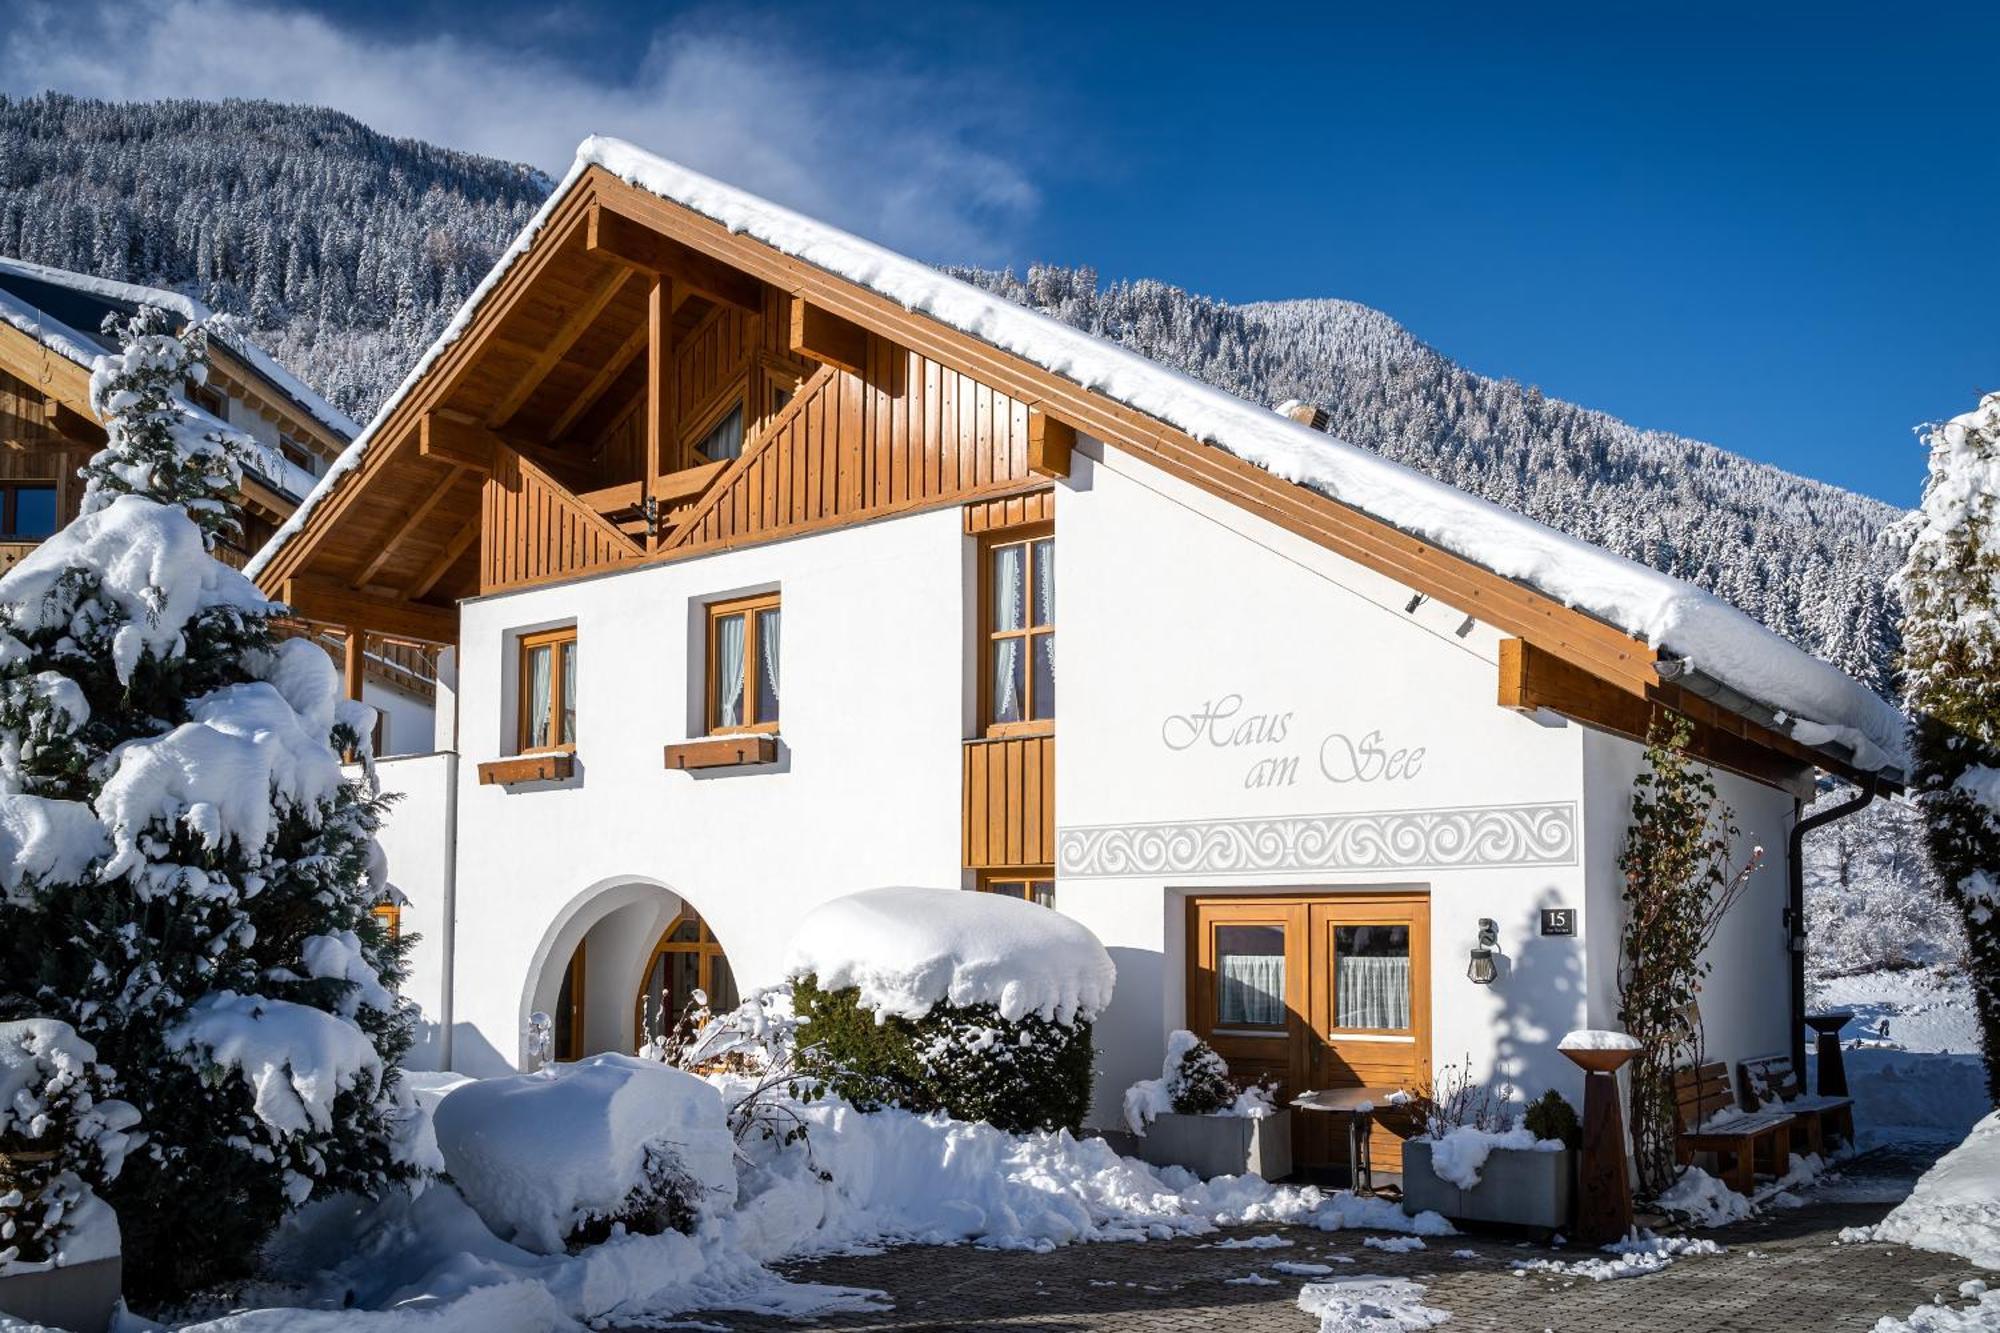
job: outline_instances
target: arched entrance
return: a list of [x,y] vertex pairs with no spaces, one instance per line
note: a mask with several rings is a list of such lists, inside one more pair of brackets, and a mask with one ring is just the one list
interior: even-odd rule
[[733,970],[722,948],[705,921],[692,908],[684,905],[681,912],[660,936],[648,960],[634,999],[634,1026],[641,1041],[667,1033],[700,990],[712,1012],[728,1012],[740,1003]]
[[631,1053],[641,1049],[650,1033],[658,1033],[663,1011],[669,1027],[696,988],[706,991],[714,1007],[737,1004],[735,978],[720,941],[686,898],[658,881],[629,878],[601,882],[573,898],[543,936],[522,992],[522,1052],[526,1051],[525,1027],[532,1012],[545,1012],[553,1019],[555,1059],[566,1061],[608,1051]]

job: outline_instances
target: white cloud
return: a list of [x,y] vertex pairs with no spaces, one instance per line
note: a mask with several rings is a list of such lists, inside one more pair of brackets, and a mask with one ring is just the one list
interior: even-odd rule
[[581,137],[594,132],[619,135],[689,166],[926,258],[972,262],[999,256],[1039,204],[1037,191],[1017,152],[979,145],[1028,140],[979,102],[979,82],[892,68],[844,69],[810,62],[792,31],[733,11],[728,25],[686,19],[641,38],[648,46],[635,74],[621,79],[450,35],[400,42],[338,26],[321,17],[242,0],[119,1],[97,5],[31,0],[0,29],[0,88],[18,95],[50,90],[115,100],[242,97],[329,106],[350,113],[379,131],[532,164],[560,176]]

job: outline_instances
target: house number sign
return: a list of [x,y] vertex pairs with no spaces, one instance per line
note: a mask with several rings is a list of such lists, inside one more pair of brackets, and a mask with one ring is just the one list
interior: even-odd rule
[[[1393,784],[1417,778],[1424,765],[1426,748],[1397,745],[1385,739],[1381,729],[1372,729],[1360,735],[1334,730],[1307,747],[1305,752],[1266,754],[1250,759],[1241,785],[1246,788],[1289,787],[1297,784],[1303,763],[1311,763],[1325,781],[1336,784]],[[1291,736],[1294,713],[1247,712],[1241,694],[1231,694],[1205,702],[1189,713],[1168,715],[1161,724],[1161,742],[1169,751],[1214,750],[1239,752],[1275,749],[1299,744]]]
[[1540,935],[1545,936],[1573,936],[1575,932],[1575,909],[1563,908],[1545,908],[1540,910]]

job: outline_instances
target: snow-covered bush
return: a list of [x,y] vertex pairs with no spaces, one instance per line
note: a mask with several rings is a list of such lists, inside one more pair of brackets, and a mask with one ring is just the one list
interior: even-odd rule
[[[1816,832],[1805,841],[1803,862],[1806,894],[1809,984],[1816,987],[1832,979],[1869,972],[1938,965],[1963,966],[1966,945],[1963,923],[1924,851],[1924,814],[1911,803],[1883,798]],[[1842,803],[1856,795],[1853,786],[1843,782],[1827,782],[1808,814]]]
[[113,1072],[97,1063],[95,1051],[67,1024],[47,1018],[0,1023],[0,1204],[0,1270],[13,1262],[40,1263],[61,1257],[78,1216],[92,1197],[92,1190],[115,1178],[138,1135],[131,1133],[140,1115],[129,1103],[104,1095]]
[[[144,312],[116,328],[125,350],[100,360],[91,388],[109,443],[90,464],[85,513],[0,577],[0,1021],[44,1016],[68,1023],[117,1074],[109,1090],[137,1106],[146,1140],[104,1192],[122,1222],[128,1293],[147,1300],[242,1272],[285,1211],[320,1193],[375,1189],[420,1170],[425,1141],[394,1067],[411,1040],[412,1010],[394,997],[401,952],[374,917],[374,835],[383,802],[343,774],[338,754],[366,743],[371,710],[342,698],[333,664],[315,644],[275,636],[279,608],[209,550],[234,521],[227,508],[243,440],[194,415],[178,395],[203,372],[203,338]],[[19,1212],[0,1199],[0,1223]]]
[[1573,1149],[1581,1148],[1582,1130],[1577,1110],[1558,1091],[1550,1089],[1525,1109],[1521,1123],[1536,1139],[1558,1141]]
[[1208,1044],[1187,1029],[1170,1033],[1160,1078],[1137,1081],[1126,1090],[1123,1099],[1124,1120],[1134,1134],[1145,1135],[1147,1125],[1160,1114],[1268,1116],[1276,1109],[1269,1087],[1260,1084],[1239,1089],[1231,1078],[1226,1060]]
[[1078,1127],[1089,1106],[1093,1055],[1091,1022],[1111,1000],[1116,968],[1088,929],[1050,909],[1001,895],[918,888],[882,888],[853,894],[818,907],[799,924],[786,971],[795,982],[799,1071],[815,1083],[865,1109],[893,1104],[917,1111],[942,1110],[957,1118],[986,1121],[1008,1131]]
[[1908,709],[1914,717],[1912,790],[1925,816],[1929,857],[1941,883],[1958,908],[1967,938],[1968,973],[1978,1014],[1991,1094],[2000,1102],[2000,910],[2000,392],[1984,397],[1977,408],[1929,432],[1929,471],[1920,507],[1905,527],[1910,539],[1906,562],[1893,585],[1905,609],[1903,668]]
[[531,1250],[551,1255],[606,1239],[615,1225],[640,1234],[694,1230],[701,1216],[726,1210],[735,1200],[734,1139],[727,1125],[721,1092],[705,1080],[656,1061],[608,1053],[534,1073],[476,1081],[457,1087],[440,1101],[433,1116],[438,1144],[453,1182],[495,1235]]

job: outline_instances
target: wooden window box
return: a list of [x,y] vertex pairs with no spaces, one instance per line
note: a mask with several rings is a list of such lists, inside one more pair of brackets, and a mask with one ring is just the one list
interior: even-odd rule
[[769,733],[747,733],[737,735],[715,736],[668,745],[664,749],[664,764],[668,769],[689,770],[774,763],[777,758],[777,736]]
[[481,785],[509,785],[538,781],[564,780],[573,776],[575,757],[573,753],[545,753],[510,757],[478,764],[478,777]]

